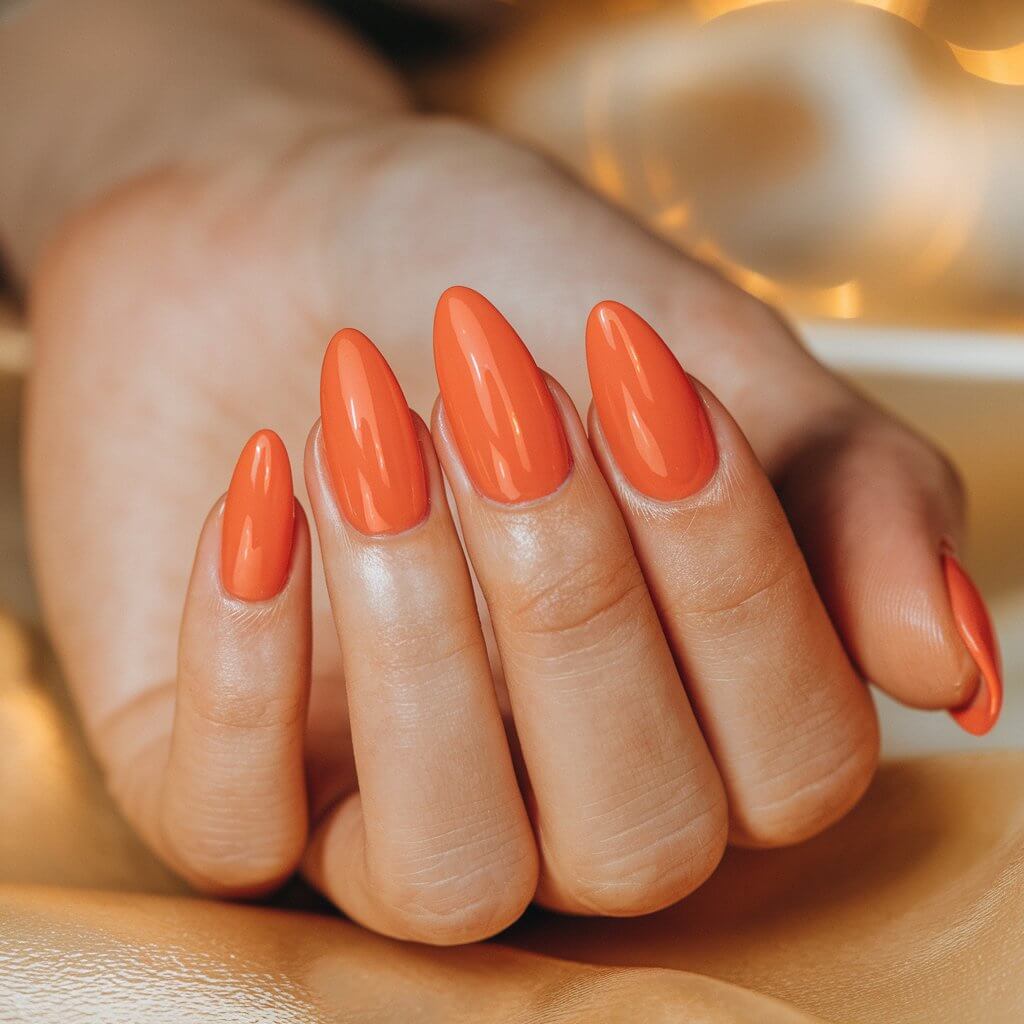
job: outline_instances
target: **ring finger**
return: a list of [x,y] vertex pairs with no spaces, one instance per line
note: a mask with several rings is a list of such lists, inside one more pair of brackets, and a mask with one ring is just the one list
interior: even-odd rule
[[591,442],[623,511],[636,551],[728,793],[733,840],[749,845],[779,845],[803,840],[842,816],[861,795],[873,775],[878,753],[877,724],[868,691],[855,673],[824,608],[774,490],[737,425],[712,395],[690,381],[664,342],[640,316],[620,303],[602,302],[588,321],[587,352],[594,397],[591,419]]

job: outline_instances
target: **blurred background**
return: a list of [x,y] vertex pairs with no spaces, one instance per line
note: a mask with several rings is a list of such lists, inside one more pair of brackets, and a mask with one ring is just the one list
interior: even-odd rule
[[[1007,689],[1003,721],[981,742],[960,732],[945,714],[909,712],[881,698],[887,754],[1024,745],[1024,0],[478,0],[426,0],[414,6],[442,15],[438,31],[415,30],[384,0],[355,0],[341,5],[407,65],[426,106],[472,116],[551,155],[609,199],[635,214],[668,241],[711,263],[750,291],[784,309],[815,353],[948,451],[964,475],[970,499],[971,527],[967,561],[990,601],[1003,643]],[[133,841],[114,814],[100,820],[87,809],[102,797],[99,780],[80,771],[86,756],[68,716],[23,681],[57,674],[40,636],[25,550],[17,474],[18,411],[31,347],[13,305],[0,302],[0,732],[0,780],[15,786],[26,771],[49,780],[48,797],[24,809],[33,829],[53,831],[39,850],[60,850],[72,835],[99,831],[112,880]],[[455,11],[469,30],[448,30],[444,19]],[[10,843],[19,832],[17,821],[6,831]]]

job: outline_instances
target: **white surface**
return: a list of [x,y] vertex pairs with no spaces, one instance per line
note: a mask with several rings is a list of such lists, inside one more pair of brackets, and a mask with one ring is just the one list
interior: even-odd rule
[[799,330],[807,345],[820,360],[847,373],[867,372],[916,377],[936,377],[965,379],[1024,380],[1024,335],[930,329],[880,327],[846,322],[819,321],[799,323]]

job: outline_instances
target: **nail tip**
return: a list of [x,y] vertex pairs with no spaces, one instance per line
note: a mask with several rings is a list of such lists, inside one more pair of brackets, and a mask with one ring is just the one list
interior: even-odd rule
[[359,532],[369,535],[386,532],[395,523],[403,529],[423,519],[429,508],[427,476],[413,415],[401,387],[385,356],[368,336],[354,328],[346,328],[333,335],[325,357],[320,389],[321,425],[327,467],[336,502],[345,520]]
[[443,406],[457,448],[467,472],[481,495],[503,504],[518,504],[549,495],[566,479],[570,468],[568,444],[549,384],[517,331],[490,300],[472,289],[457,284],[443,292],[434,325],[434,357]]
[[220,573],[225,592],[238,599],[248,601],[267,600],[281,591],[287,579],[294,539],[295,502],[290,463],[284,442],[276,432],[268,428],[261,428],[251,435],[239,455],[223,505]]
[[619,301],[610,299],[602,299],[593,306],[588,316],[588,323],[593,324],[602,324],[610,317],[619,314],[623,312],[632,313],[633,311]]
[[685,499],[705,487],[718,468],[717,446],[704,403],[669,346],[642,316],[621,303],[605,300],[595,306],[588,325],[587,362],[596,413],[615,460],[632,487],[656,501],[669,502]]
[[979,683],[973,696],[963,707],[951,709],[949,713],[959,727],[972,735],[983,736],[993,729],[1001,714],[1004,696],[999,643],[986,604],[973,581],[948,547],[943,545],[942,554],[943,569],[954,622],[960,638],[979,671]]
[[243,447],[240,456],[240,460],[248,453],[258,448],[267,448],[284,451],[287,455],[283,441],[277,433],[269,428],[260,428],[250,436]]
[[986,711],[980,714],[973,712],[952,710],[949,713],[956,725],[965,732],[973,736],[982,737],[992,731],[999,719],[999,711]]
[[355,328],[346,327],[334,332],[325,350],[322,366],[322,375],[335,363],[339,362],[344,348],[350,348],[360,353],[372,352],[380,355],[379,350],[367,335]]
[[949,713],[958,726],[972,735],[983,736],[992,730],[998,722],[1002,712],[1004,692],[1001,678],[982,672],[974,695],[964,707],[951,709]]
[[467,286],[458,284],[449,286],[440,294],[435,307],[435,324],[446,320],[450,322],[452,318],[453,307],[460,303],[469,307],[482,306],[489,308],[494,308],[492,304],[479,292]]

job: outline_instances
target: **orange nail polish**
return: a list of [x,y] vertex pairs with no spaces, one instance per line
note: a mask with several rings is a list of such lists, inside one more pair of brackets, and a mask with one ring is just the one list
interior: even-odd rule
[[410,410],[399,384],[386,360],[366,336],[352,328],[335,333],[326,351],[322,369],[320,393],[322,426],[327,463],[339,506],[347,521],[364,534],[395,534],[411,528],[426,516],[428,505],[427,483],[420,446]]
[[974,735],[985,735],[995,724],[1001,711],[1003,695],[1000,652],[997,639],[984,601],[971,579],[951,553],[945,552],[943,556],[943,567],[953,613],[960,636],[979,669],[980,677],[976,693],[967,704],[949,712],[961,728]]
[[665,343],[645,320],[626,306],[606,300],[593,308],[587,323],[587,363],[596,410],[604,433],[617,464],[635,489],[660,501],[676,501],[700,490],[710,479],[717,464],[717,449],[703,404],[693,385]]
[[222,528],[221,577],[225,589],[234,596],[247,601],[264,601],[279,593],[288,577],[294,532],[294,500],[290,464],[285,446],[277,434],[269,430],[260,430],[251,437],[239,456],[226,497]]
[[505,504],[525,502],[553,493],[565,479],[570,469],[570,452],[552,394],[526,346],[498,310],[480,294],[466,287],[451,287],[439,299],[434,322],[434,357],[445,413],[464,465],[478,490],[487,497]]

